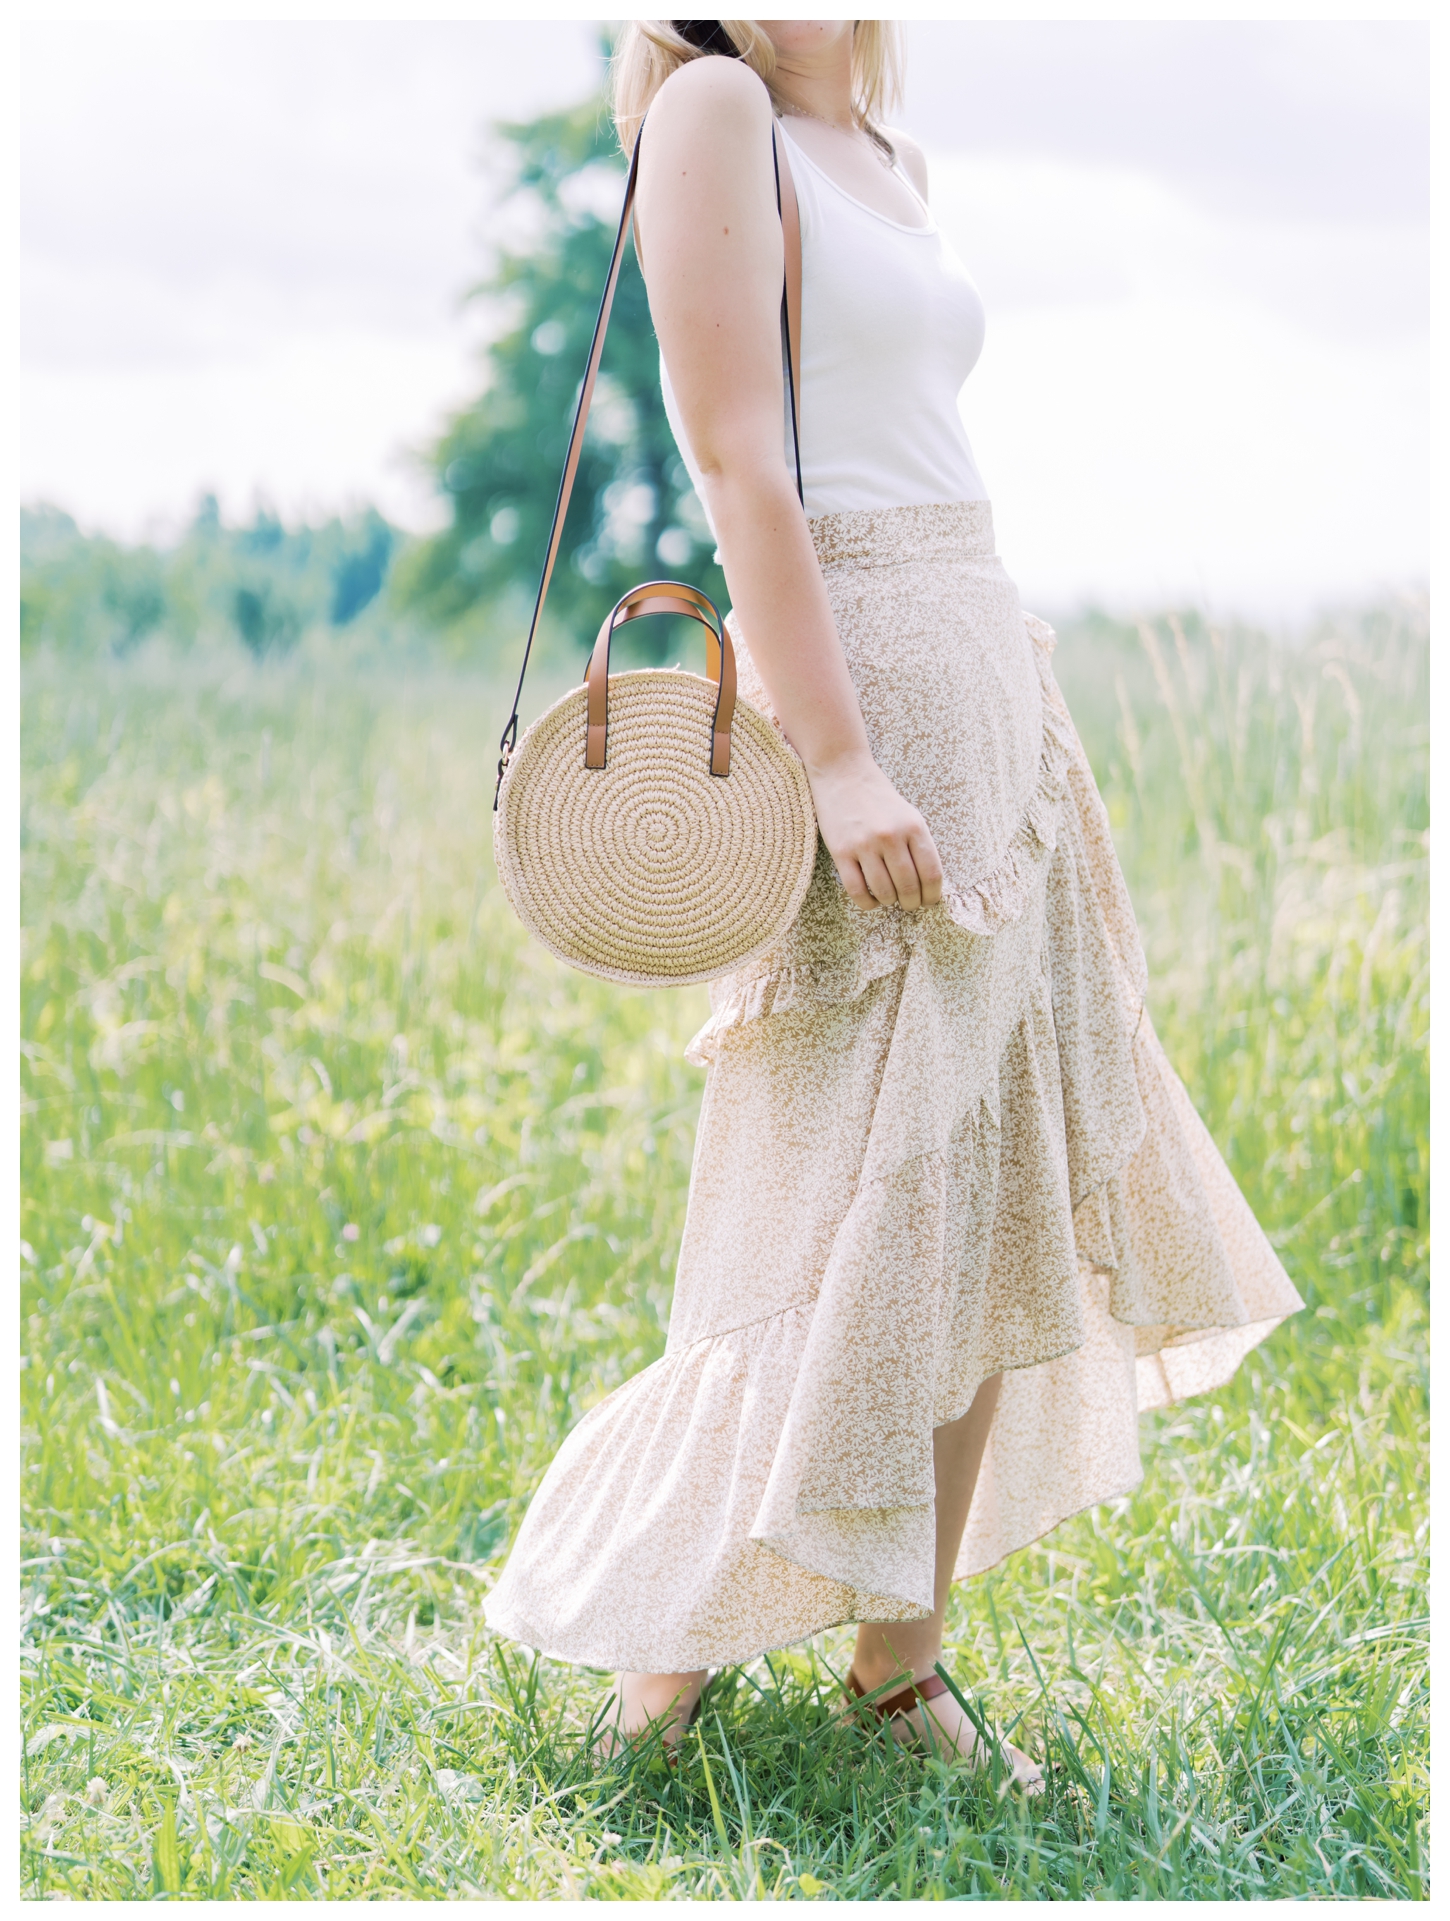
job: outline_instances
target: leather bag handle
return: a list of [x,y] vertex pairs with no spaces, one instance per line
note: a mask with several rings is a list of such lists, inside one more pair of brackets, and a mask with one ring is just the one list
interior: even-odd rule
[[[555,505],[546,553],[509,720],[501,736],[494,805],[497,811],[499,787],[518,738],[519,709],[526,673],[559,549],[578,464],[633,211],[643,128],[642,121],[631,158],[619,223]],[[798,202],[788,162],[776,127],[771,128],[778,215],[782,222],[785,257],[781,310],[782,355],[791,423],[797,493],[803,505],[803,485],[800,454],[800,384],[801,244]],[[730,719],[734,708],[734,663],[728,635],[707,596],[699,595],[715,616],[718,643],[729,659],[730,698],[725,717],[724,771],[728,772]],[[724,675],[711,675],[723,688],[717,707],[717,730],[724,701]],[[618,610],[617,606],[604,626],[611,634]],[[712,750],[712,773],[719,750]],[[681,583],[664,583],[676,591]]]
[[702,591],[682,582],[656,581],[639,584],[623,595],[602,624],[586,670],[587,708],[585,768],[602,771],[607,765],[608,692],[610,649],[614,632],[628,621],[659,613],[691,617],[705,626],[707,637],[707,676],[718,688],[712,726],[710,773],[717,778],[728,777],[730,770],[731,729],[736,701],[736,669],[732,641],[713,602]]

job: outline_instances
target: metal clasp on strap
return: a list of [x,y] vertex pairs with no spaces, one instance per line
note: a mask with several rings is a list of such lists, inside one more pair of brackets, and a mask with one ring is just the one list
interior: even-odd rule
[[497,811],[498,797],[504,775],[517,743],[518,719],[518,712],[516,707],[500,739],[500,755],[497,765],[497,775],[494,799],[494,810]]

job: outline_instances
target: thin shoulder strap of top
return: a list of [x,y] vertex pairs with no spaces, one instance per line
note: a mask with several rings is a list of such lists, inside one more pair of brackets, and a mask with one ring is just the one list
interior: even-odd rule
[[804,506],[800,445],[800,375],[802,292],[802,250],[798,198],[778,127],[773,126],[772,132],[778,214],[782,222],[785,262],[781,317],[783,357],[792,427],[794,463],[798,497]]
[[[571,437],[556,500],[545,558],[509,720],[500,741],[499,784],[517,741],[520,702],[527,669],[557,557],[577,469],[633,211],[643,127],[642,123],[631,158],[621,215],[577,405]],[[777,133],[772,129],[777,200],[785,246],[785,270],[781,312],[782,352],[790,406],[797,490],[803,504],[799,433],[801,250],[798,202],[788,163]]]

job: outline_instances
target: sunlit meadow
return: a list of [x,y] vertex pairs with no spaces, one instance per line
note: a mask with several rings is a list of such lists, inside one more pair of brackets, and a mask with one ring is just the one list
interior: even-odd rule
[[1049,1793],[1031,1806],[839,1716],[846,1632],[718,1676],[678,1771],[651,1752],[600,1769],[583,1750],[604,1677],[533,1662],[482,1629],[479,1607],[532,1487],[572,1421],[662,1349],[701,1076],[680,1059],[704,992],[631,993],[567,972],[521,936],[493,879],[488,840],[497,690],[461,673],[135,661],[26,669],[23,914],[24,1893],[131,1898],[1117,1896],[1410,1898],[1426,1893],[1427,639],[1424,611],[1409,601],[1324,624],[1293,647],[1162,619],[1137,632],[1084,621],[1063,638],[1059,669],[1102,784],[1154,967],[1153,1008],[1167,1046],[1309,1304],[1250,1358],[1228,1392],[1144,1423],[1146,1478],[1134,1496],[1081,1517],[955,1597],[950,1668],[981,1714],[1049,1760]]

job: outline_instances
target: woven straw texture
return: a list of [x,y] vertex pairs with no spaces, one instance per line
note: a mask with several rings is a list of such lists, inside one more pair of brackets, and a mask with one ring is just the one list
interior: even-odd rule
[[675,670],[639,670],[610,676],[607,767],[596,772],[584,768],[587,690],[578,687],[545,712],[526,732],[510,761],[500,790],[494,832],[497,873],[519,918],[556,956],[592,975],[644,986],[683,984],[718,978],[768,948],[794,921],[811,880],[818,845],[815,818],[804,767],[769,719],[742,700],[735,707],[729,777],[712,777],[709,758],[716,689],[705,678]]

